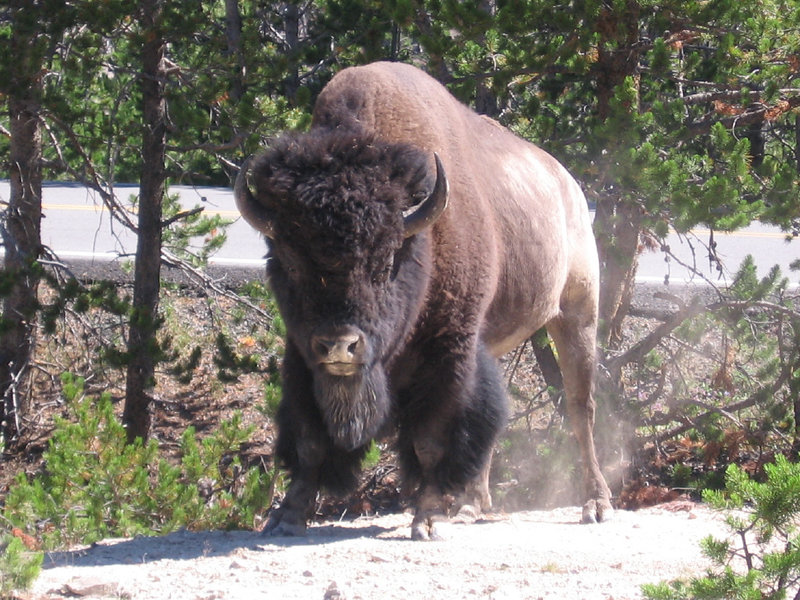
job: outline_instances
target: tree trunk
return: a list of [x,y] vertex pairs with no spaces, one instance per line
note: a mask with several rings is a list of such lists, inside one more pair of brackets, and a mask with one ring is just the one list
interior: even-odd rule
[[546,384],[550,388],[557,390],[557,393],[562,393],[564,388],[563,379],[558,363],[555,357],[549,336],[543,327],[529,338],[534,355],[536,358]]
[[150,424],[149,407],[159,349],[156,337],[158,304],[160,287],[161,224],[166,172],[165,168],[167,119],[165,89],[166,74],[164,64],[165,41],[161,29],[162,3],[158,0],[140,0],[140,20],[143,30],[141,93],[144,125],[138,220],[138,236],[135,267],[134,296],[128,344],[129,361],[127,371],[126,396],[123,417],[129,441],[147,437]]
[[792,445],[792,454],[791,459],[796,462],[800,457],[800,359],[796,359],[793,370],[795,374],[790,380],[789,387],[793,400],[793,409],[794,425]]
[[800,172],[800,114],[795,116],[795,156],[796,168],[799,174]]
[[300,58],[300,41],[301,19],[300,10],[296,2],[286,2],[283,8],[284,27],[286,46],[286,52],[289,62],[288,74],[284,83],[284,89],[286,97],[294,104],[300,83],[298,62]]
[[[616,346],[621,340],[622,323],[630,307],[638,258],[639,241],[643,222],[642,210],[637,200],[604,194],[597,199],[595,226],[600,263],[601,281],[599,316],[599,343],[603,346]],[[623,85],[628,77],[638,78],[639,52],[639,32],[638,28],[640,7],[638,2],[629,0],[623,12],[607,7],[600,14],[597,29],[602,37],[598,45],[597,82],[598,114],[603,121],[612,118],[612,103],[619,86]],[[638,98],[636,104],[630,107],[630,111],[639,111]]]
[[599,309],[599,331],[598,336],[600,344],[607,347],[617,347],[622,340],[622,327],[624,319],[628,313],[633,295],[643,217],[641,206],[630,201],[608,199],[598,203],[594,224],[600,263],[601,279]]
[[16,439],[21,431],[21,420],[27,412],[29,394],[25,386],[35,335],[35,320],[38,288],[40,280],[37,261],[41,252],[41,236],[42,144],[40,124],[41,64],[33,49],[36,35],[19,27],[13,27],[10,42],[17,60],[9,69],[11,77],[8,92],[8,100],[10,127],[10,195],[2,226],[2,234],[5,253],[3,269],[0,278],[5,289],[0,324],[0,393],[2,397],[2,437],[7,444]]
[[235,71],[232,75],[229,93],[233,101],[238,102],[242,97],[244,89],[245,63],[241,45],[242,21],[237,0],[225,0],[226,17],[225,21],[227,45],[227,52],[235,61]]
[[[423,42],[423,47],[428,56],[427,64],[430,74],[441,83],[445,84],[450,81],[451,75],[443,56],[437,48],[429,47]],[[414,24],[419,30],[421,39],[437,39],[437,34],[433,24],[432,15],[423,6],[424,3],[419,3],[414,19]]]

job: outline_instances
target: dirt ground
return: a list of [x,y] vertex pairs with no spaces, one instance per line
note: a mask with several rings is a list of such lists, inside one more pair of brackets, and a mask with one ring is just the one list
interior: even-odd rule
[[[552,476],[535,478],[535,482],[548,481],[547,487],[524,485],[514,469],[496,487],[515,482],[517,487],[505,490],[501,510],[472,524],[456,522],[449,526],[448,538],[441,542],[411,542],[410,535],[411,514],[397,512],[397,484],[391,476],[381,478],[352,504],[334,505],[322,515],[379,511],[379,516],[315,523],[306,538],[267,538],[251,531],[221,532],[180,532],[157,538],[106,540],[92,546],[46,554],[41,575],[22,599],[77,598],[183,599],[192,600],[242,599],[381,600],[484,598],[499,599],[584,599],[621,600],[641,597],[640,585],[701,573],[708,563],[702,556],[698,541],[710,534],[723,538],[727,532],[720,516],[704,506],[681,500],[633,511],[619,510],[613,521],[597,525],[580,525],[579,507],[515,511],[520,508],[558,505],[567,494],[573,471],[555,466],[567,481],[558,484]],[[166,450],[176,451],[178,438],[190,423],[201,433],[211,431],[234,410],[243,411],[245,422],[259,425],[245,453],[255,456],[269,456],[274,432],[257,408],[263,401],[263,374],[246,375],[238,383],[215,384],[212,367],[201,368],[188,386],[179,387],[166,378],[157,391],[153,417],[155,436]],[[51,423],[44,410],[37,414],[42,423],[24,453],[4,455],[0,478],[0,497],[20,469],[33,474],[39,468]],[[656,480],[637,476],[618,498],[621,506],[642,506],[679,495],[656,493],[667,490]],[[181,297],[172,303],[181,324],[209,326],[207,302]],[[522,390],[542,390],[543,384],[527,367],[518,371],[513,383]],[[237,338],[244,347],[253,334],[243,321]],[[192,341],[209,334],[204,330],[190,332]],[[64,410],[57,397],[50,411]],[[529,499],[526,505],[515,500],[515,493]]]
[[268,538],[252,532],[178,532],[163,537],[107,540],[88,548],[48,554],[41,574],[27,597],[33,600],[48,598],[105,598],[209,600],[234,599],[384,600],[481,598],[500,599],[562,599],[617,600],[641,598],[640,585],[701,573],[708,564],[701,554],[698,541],[710,534],[723,538],[726,531],[720,515],[701,505],[678,501],[636,511],[618,511],[613,521],[595,525],[581,525],[579,507],[490,515],[474,523],[454,522],[448,526],[446,541],[413,543],[409,537],[411,514],[394,514],[315,524],[306,538]]

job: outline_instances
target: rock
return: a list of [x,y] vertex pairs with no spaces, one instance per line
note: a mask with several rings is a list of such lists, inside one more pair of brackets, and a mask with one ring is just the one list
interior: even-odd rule
[[85,577],[81,578],[74,578],[63,585],[59,592],[64,595],[81,597],[85,598],[98,597],[130,598],[130,594],[122,590],[118,583],[110,582],[94,577]]
[[328,587],[323,597],[323,600],[347,600],[345,594],[339,587],[335,581],[332,581]]

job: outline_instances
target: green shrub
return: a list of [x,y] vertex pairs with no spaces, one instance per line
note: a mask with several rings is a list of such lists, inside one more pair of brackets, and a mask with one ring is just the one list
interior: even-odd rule
[[785,598],[789,589],[800,596],[800,536],[797,525],[800,514],[800,465],[792,463],[782,455],[778,455],[774,463],[765,465],[766,481],[759,482],[751,478],[739,467],[732,465],[727,468],[725,490],[704,490],[703,499],[719,510],[735,510],[725,518],[736,542],[718,540],[710,536],[702,541],[703,553],[713,561],[714,567],[702,578],[643,586],[644,597],[655,600],[702,599],[730,599],[777,600]]
[[181,528],[196,530],[220,528],[249,528],[271,500],[269,493],[272,483],[269,476],[257,469],[244,470],[237,454],[241,443],[249,437],[252,429],[242,427],[240,414],[222,424],[215,434],[198,441],[193,428],[188,428],[181,439],[179,459],[175,465],[160,457],[156,442],[127,444],[125,430],[115,415],[109,395],[94,399],[83,396],[83,380],[64,375],[63,388],[70,414],[69,418],[58,419],[44,459],[44,471],[30,480],[21,472],[7,495],[4,513],[8,522],[40,540],[44,549],[79,543],[89,543],[108,537],[162,534]]
[[0,599],[9,596],[11,591],[27,589],[38,575],[43,559],[43,553],[27,551],[21,540],[10,535],[0,536]]
[[372,440],[368,449],[362,461],[362,469],[367,470],[375,468],[380,463],[382,452],[380,445],[374,440]]

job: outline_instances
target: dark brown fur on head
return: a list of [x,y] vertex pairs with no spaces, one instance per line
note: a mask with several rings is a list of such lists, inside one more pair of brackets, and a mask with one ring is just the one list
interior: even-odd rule
[[[329,433],[339,447],[353,450],[377,435],[390,416],[390,396],[385,368],[408,334],[424,299],[430,270],[427,236],[404,237],[403,211],[428,196],[434,180],[428,173],[430,157],[416,148],[401,144],[386,144],[358,133],[319,129],[313,133],[284,137],[253,165],[254,195],[273,224],[268,273],[290,337],[314,378],[314,396]],[[352,377],[333,377],[315,364],[310,342],[315,334],[343,327],[358,328],[368,343],[362,372]]]
[[339,260],[347,253],[357,252],[370,254],[402,240],[402,211],[426,196],[433,183],[428,174],[430,156],[411,146],[402,144],[387,144],[356,131],[316,130],[310,133],[288,136],[280,139],[256,163],[253,170],[257,197],[280,225],[277,234],[285,238],[305,237],[314,240],[314,247],[321,258],[327,255]]

